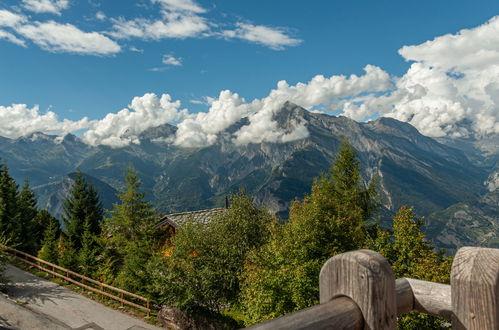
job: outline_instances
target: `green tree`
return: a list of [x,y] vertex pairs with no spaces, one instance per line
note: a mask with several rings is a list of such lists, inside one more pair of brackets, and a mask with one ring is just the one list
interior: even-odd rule
[[19,194],[19,202],[18,200],[19,211],[16,223],[19,249],[29,253],[34,253],[38,250],[36,248],[39,243],[37,240],[37,235],[35,225],[36,217],[38,213],[37,206],[37,201],[34,192],[30,189],[28,181],[26,179]]
[[[424,219],[416,217],[412,208],[406,206],[402,206],[393,218],[392,229],[392,233],[381,229],[378,230],[378,236],[374,243],[379,247],[378,251],[387,258],[390,262],[396,278],[405,277],[413,278],[427,281],[443,283],[449,283],[452,262],[452,258],[445,257],[443,251],[436,251],[434,247],[426,239],[424,234],[421,229],[423,225]],[[399,317],[398,324],[398,329],[443,329],[448,328],[442,325],[447,322],[443,319],[420,313],[413,312]]]
[[96,269],[97,265],[97,257],[99,253],[100,249],[96,237],[92,232],[91,225],[87,218],[84,223],[84,228],[82,238],[82,245],[78,253],[77,259],[79,271],[82,274],[88,276],[92,276]]
[[[158,243],[154,228],[157,218],[155,212],[148,201],[144,200],[145,194],[140,191],[141,183],[135,170],[129,167],[125,177],[125,189],[117,194],[121,203],[114,204],[114,208],[110,212],[110,216],[104,220],[103,242],[105,242],[103,257],[106,267],[112,268],[100,269],[101,275],[105,274],[114,277],[115,284],[129,290],[139,292],[143,290],[144,283],[140,282],[144,279],[145,266],[154,249]],[[109,256],[113,256],[114,260],[110,261]]]
[[218,216],[214,217],[209,224],[199,223],[189,221],[178,229],[170,244],[166,246],[162,254],[157,255],[150,268],[153,275],[153,284],[161,303],[165,303],[176,306],[188,311],[201,310],[216,312],[225,307],[236,302],[240,291],[240,278],[248,252],[260,246],[267,241],[268,233],[268,228],[273,219],[267,211],[254,205],[251,196],[244,195],[242,192],[232,197],[230,207]]
[[91,184],[88,184],[84,178],[82,173],[78,172],[74,183],[71,188],[70,195],[64,200],[64,212],[63,221],[65,225],[65,233],[69,241],[70,240],[76,249],[82,248],[81,247],[85,221],[88,221],[90,230],[93,235],[100,235],[100,227],[103,217],[103,207],[96,191]]
[[62,267],[67,268],[71,270],[77,271],[78,259],[77,261],[78,255],[77,251],[74,245],[73,240],[61,234],[59,238],[58,247],[59,254],[58,255],[58,264]]
[[[38,252],[41,248],[43,244],[45,230],[50,226],[52,222],[58,222],[58,229],[60,226],[59,221],[54,217],[46,210],[39,210],[33,220],[31,224],[32,228],[32,239],[33,245],[32,250]],[[59,232],[60,234],[60,228]]]
[[318,278],[321,267],[327,259],[339,253],[364,247],[368,238],[366,227],[366,222],[379,206],[376,196],[375,182],[366,188],[362,185],[359,164],[350,145],[345,140],[335,159],[329,175],[323,175],[314,181],[311,194],[302,201],[294,201],[291,206],[289,220],[285,225],[273,227],[270,241],[250,255],[243,278],[242,302],[249,324],[259,322],[310,306],[318,302]]
[[9,173],[8,168],[5,164],[0,164],[0,233],[2,233],[11,245],[17,245],[19,239],[16,221],[19,214],[19,209],[18,186]]
[[43,239],[41,248],[38,253],[38,257],[49,262],[53,263],[57,263],[59,258],[59,246],[60,226],[59,221],[51,215],[48,219],[48,223],[43,233]]

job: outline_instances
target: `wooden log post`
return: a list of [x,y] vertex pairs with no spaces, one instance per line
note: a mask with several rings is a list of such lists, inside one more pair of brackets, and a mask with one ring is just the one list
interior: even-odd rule
[[454,314],[452,320],[452,329],[466,329],[495,330],[499,329],[499,249],[471,247],[464,247],[459,249],[454,259],[451,273],[452,307]]
[[364,329],[374,330],[377,329],[395,329],[397,312],[396,300],[395,281],[394,274],[387,260],[376,252],[368,250],[358,250],[341,254],[329,259],[322,268],[320,274],[320,303],[322,304],[338,297],[345,296],[353,300],[358,306],[362,313],[364,320]]

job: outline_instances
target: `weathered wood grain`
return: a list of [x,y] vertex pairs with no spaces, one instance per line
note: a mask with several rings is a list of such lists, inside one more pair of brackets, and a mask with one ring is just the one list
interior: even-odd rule
[[322,268],[320,274],[320,302],[325,303],[335,298],[343,296],[351,298],[359,307],[362,313],[364,320],[364,329],[395,329],[397,308],[396,309],[395,280],[394,275],[387,260],[376,252],[368,250],[357,250],[338,255],[328,260]]
[[407,280],[412,290],[414,298],[414,310],[419,312],[441,317],[451,320],[452,314],[451,289],[450,285],[443,284],[425,281],[407,278]]
[[246,329],[257,330],[282,330],[286,329],[299,330],[311,329],[318,330],[334,329],[343,330],[359,330],[363,328],[363,319],[362,314],[359,308],[350,298],[344,297],[340,297],[322,304],[313,306],[309,308],[285,315],[285,316],[261,323],[255,325]]
[[482,248],[474,247],[465,247],[458,250],[453,262],[451,274],[452,306],[454,314],[452,321],[452,325],[453,329],[468,329],[495,330],[499,329],[499,249]]

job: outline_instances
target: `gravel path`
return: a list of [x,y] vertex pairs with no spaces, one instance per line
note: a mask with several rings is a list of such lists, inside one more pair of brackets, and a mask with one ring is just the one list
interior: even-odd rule
[[10,300],[0,296],[0,329],[66,329],[81,330],[86,329],[103,330],[127,330],[160,329],[141,320],[110,308],[59,285],[21,270],[11,265],[7,265],[6,275],[11,281],[8,287],[7,294]]

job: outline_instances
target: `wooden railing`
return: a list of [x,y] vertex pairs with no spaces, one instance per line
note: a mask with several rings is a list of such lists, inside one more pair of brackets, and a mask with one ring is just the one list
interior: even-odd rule
[[405,278],[396,279],[386,259],[376,252],[368,250],[359,250],[338,255],[328,260],[324,265],[320,273],[320,304],[279,318],[255,325],[248,329],[274,329],[396,329],[397,316],[412,311],[416,311],[448,319],[452,324],[452,329],[464,329],[495,330],[499,329],[499,249],[466,247],[459,249],[454,259],[451,274],[451,285],[447,285]]
[[[0,244],[0,249],[17,259],[27,264],[37,268],[45,272],[86,289],[90,290],[100,295],[113,299],[122,303],[136,308],[146,312],[148,317],[150,315],[151,311],[149,299],[109,285],[72,271],[26,253],[10,247]],[[141,305],[125,299],[125,297],[131,297],[143,303]],[[113,293],[119,294],[119,296],[104,291],[107,290]]]

